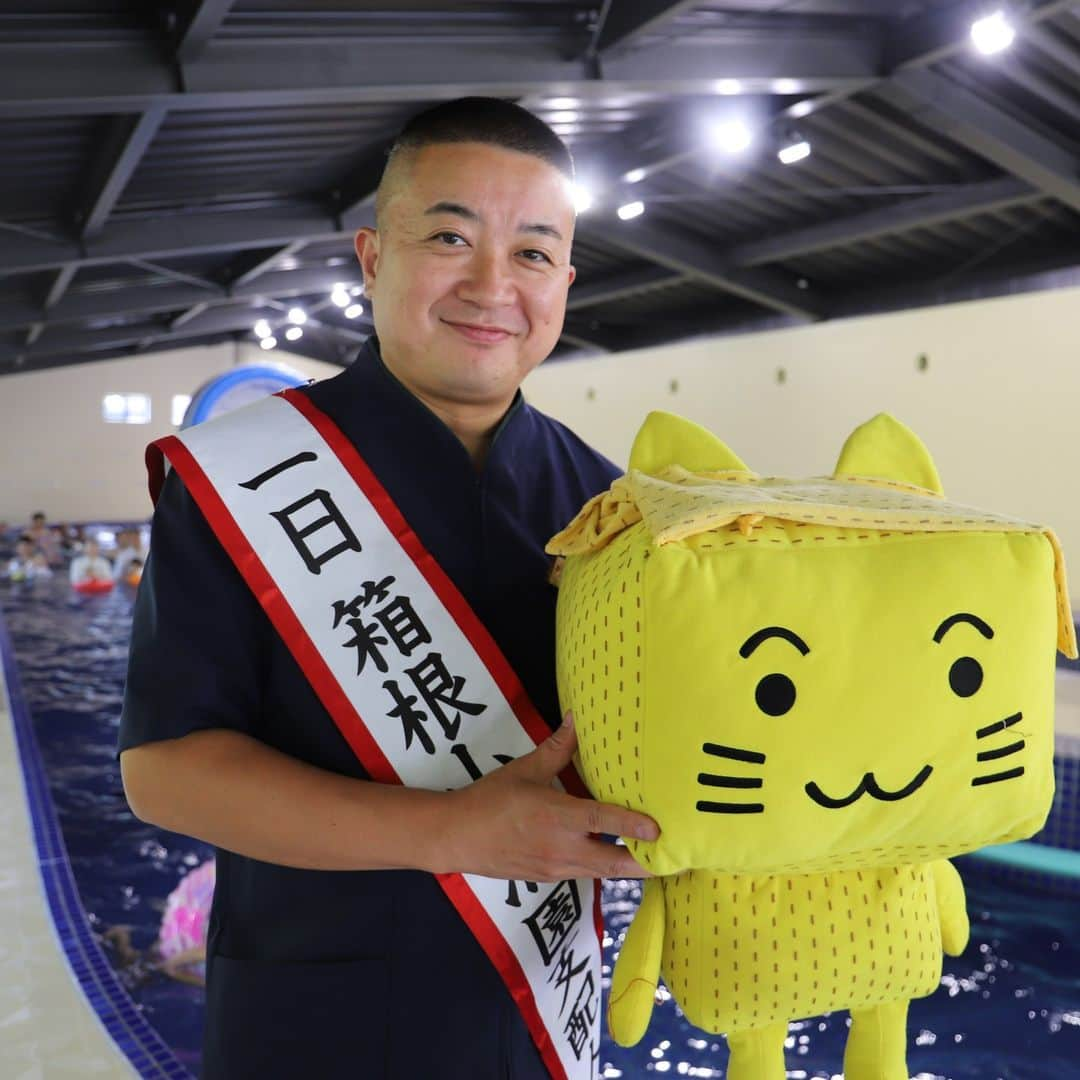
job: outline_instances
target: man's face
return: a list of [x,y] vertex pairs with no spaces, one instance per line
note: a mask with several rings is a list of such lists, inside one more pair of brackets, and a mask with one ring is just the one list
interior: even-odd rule
[[414,391],[458,404],[500,403],[510,398],[523,378],[550,354],[561,333],[567,293],[575,272],[569,261],[574,220],[573,201],[562,173],[539,158],[480,143],[430,145],[410,154],[392,188],[379,231],[360,230],[356,243],[386,364]]

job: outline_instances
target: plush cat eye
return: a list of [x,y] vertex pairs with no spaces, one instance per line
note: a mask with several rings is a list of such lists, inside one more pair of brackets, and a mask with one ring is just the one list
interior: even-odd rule
[[791,679],[782,673],[772,673],[764,677],[758,682],[755,692],[755,701],[760,710],[769,716],[780,716],[786,714],[794,705],[796,698],[796,688]]
[[978,661],[971,657],[961,657],[951,665],[949,672],[949,683],[951,688],[956,695],[964,698],[974,695],[982,685],[983,677],[983,670]]

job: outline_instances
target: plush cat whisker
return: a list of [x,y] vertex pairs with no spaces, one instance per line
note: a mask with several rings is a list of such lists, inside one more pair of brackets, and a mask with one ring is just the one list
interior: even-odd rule
[[764,781],[760,778],[731,776],[716,774],[698,773],[697,783],[707,786],[738,788],[761,788]]
[[704,752],[711,755],[757,764],[766,764],[766,755],[758,752],[706,742],[702,747]]
[[1024,766],[1020,766],[1013,769],[998,773],[986,776],[976,777],[971,781],[972,786],[977,786],[995,783],[1017,778],[1023,775],[1025,771]]
[[977,753],[977,761],[988,761],[1011,755],[1025,748],[1025,740],[1021,739],[1006,746]]
[[1022,712],[1018,712],[1002,720],[997,721],[976,731],[976,737],[980,739],[984,738],[990,735],[1004,730],[1020,721],[1023,717]]
[[742,804],[738,803],[726,803],[707,801],[699,801],[695,804],[697,810],[707,813],[736,814],[763,813],[765,808],[763,803]]

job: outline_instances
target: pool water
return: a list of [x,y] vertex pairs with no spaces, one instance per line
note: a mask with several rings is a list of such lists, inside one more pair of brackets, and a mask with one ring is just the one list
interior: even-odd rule
[[[208,845],[140,823],[128,811],[114,755],[134,595],[126,586],[99,598],[76,596],[60,578],[23,587],[0,586],[0,605],[13,643],[22,684],[83,905],[139,1009],[193,1074],[198,1068],[203,1010],[203,990],[167,978],[146,962],[166,898],[185,873],[213,854]],[[1044,894],[989,880],[972,858],[960,862],[967,889],[973,939],[961,958],[946,958],[942,986],[932,997],[911,1003],[908,1065],[914,1077],[959,1080],[1080,1080],[1080,907],[1074,898]],[[636,1077],[654,1073],[674,1076],[723,1077],[727,1054],[723,1039],[690,1027],[670,997],[657,1004],[647,1036],[635,1047],[625,1050],[604,1039],[600,1057],[600,1077]],[[787,1063],[789,1078],[839,1077],[847,1025],[845,1013],[794,1023],[789,1031]],[[605,919],[605,985],[619,944],[641,896],[636,881],[607,881],[602,900]]]

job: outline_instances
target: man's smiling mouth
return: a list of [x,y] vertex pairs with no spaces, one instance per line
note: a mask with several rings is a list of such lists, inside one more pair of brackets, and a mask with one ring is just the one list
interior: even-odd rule
[[838,809],[851,805],[865,794],[882,801],[897,801],[905,798],[918,789],[932,773],[931,765],[925,765],[907,785],[897,791],[888,791],[878,784],[872,772],[866,773],[857,787],[848,796],[841,798],[828,797],[814,781],[805,784],[806,793],[817,803],[827,808]]

